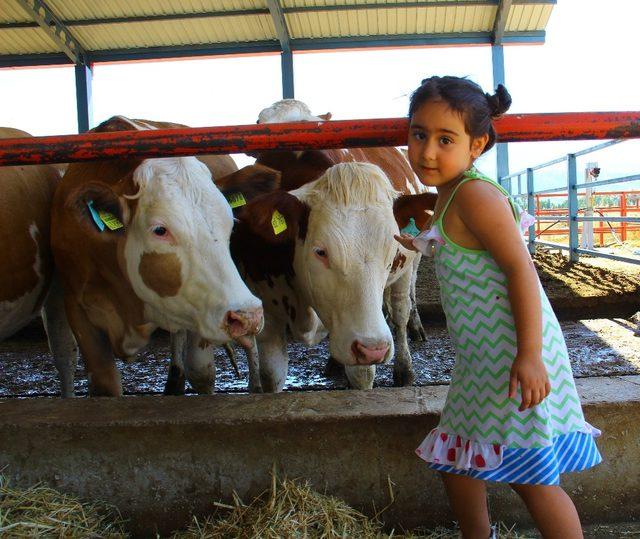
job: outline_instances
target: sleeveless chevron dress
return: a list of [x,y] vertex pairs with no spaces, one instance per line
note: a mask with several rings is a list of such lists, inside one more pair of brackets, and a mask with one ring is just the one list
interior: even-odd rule
[[[510,370],[517,351],[515,327],[507,291],[507,279],[488,251],[465,249],[448,238],[443,226],[443,218],[459,187],[470,180],[488,181],[509,198],[508,193],[494,181],[472,168],[467,171],[432,227],[415,238],[414,245],[425,254],[434,256],[437,277],[440,284],[442,305],[446,315],[448,329],[456,350],[456,360],[449,391],[439,424],[415,450],[433,469],[485,480],[513,483],[558,485],[560,473],[586,469],[602,461],[594,440],[601,433],[585,422],[572,374],[566,346],[559,323],[539,282],[538,287],[542,302],[543,332],[543,358],[551,385],[551,393],[541,404],[522,412],[518,411],[520,399],[508,399]],[[513,200],[509,199],[516,219],[524,229],[530,223],[531,215],[518,212]]]

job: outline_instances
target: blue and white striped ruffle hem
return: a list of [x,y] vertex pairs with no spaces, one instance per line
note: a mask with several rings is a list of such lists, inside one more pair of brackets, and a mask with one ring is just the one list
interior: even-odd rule
[[585,470],[600,463],[602,459],[592,435],[584,432],[571,432],[557,437],[551,446],[540,448],[504,448],[502,464],[497,468],[490,470],[461,469],[446,465],[428,463],[429,467],[435,470],[472,477],[482,480],[521,484],[533,484],[558,485],[561,473]]

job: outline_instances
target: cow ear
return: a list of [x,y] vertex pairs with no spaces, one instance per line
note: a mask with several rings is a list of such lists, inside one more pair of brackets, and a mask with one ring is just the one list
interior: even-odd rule
[[328,112],[322,115],[319,115],[317,116],[323,120],[327,121],[331,120],[332,116],[332,112]]
[[281,176],[280,172],[260,164],[256,164],[246,166],[241,169],[214,181],[216,185],[227,199],[234,210],[239,209],[257,196],[263,194],[272,192],[280,188]]
[[398,198],[394,201],[393,209],[395,218],[399,228],[401,230],[410,225],[411,219],[413,217],[416,227],[420,230],[424,230],[430,222],[431,218],[437,199],[437,193],[426,192],[418,195],[405,195]]
[[255,236],[271,244],[279,244],[294,242],[296,238],[304,239],[306,235],[310,208],[294,196],[287,192],[281,190],[258,196],[243,207],[237,216],[237,221],[234,233],[244,236]]
[[108,185],[97,182],[89,182],[79,187],[68,199],[66,206],[81,227],[109,237],[121,235],[125,232],[130,220],[130,211],[123,198],[114,192]]

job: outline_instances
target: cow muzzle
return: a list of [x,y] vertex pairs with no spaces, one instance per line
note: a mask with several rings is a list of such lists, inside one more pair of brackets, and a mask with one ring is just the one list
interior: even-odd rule
[[351,350],[357,365],[372,365],[382,363],[386,356],[389,349],[389,344],[385,342],[381,342],[373,345],[366,345],[357,340],[352,343]]
[[264,323],[263,312],[262,306],[260,308],[232,311],[228,311],[225,316],[223,324],[223,329],[230,337],[235,339],[247,335],[255,335],[261,331]]

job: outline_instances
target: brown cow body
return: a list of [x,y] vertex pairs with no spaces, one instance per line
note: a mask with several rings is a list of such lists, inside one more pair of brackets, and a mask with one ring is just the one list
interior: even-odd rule
[[[0,267],[0,340],[8,337],[26,325],[42,312],[51,350],[61,378],[61,394],[70,397],[73,393],[73,379],[77,356],[77,349],[64,315],[61,289],[54,272],[53,260],[50,244],[50,212],[55,189],[60,179],[58,168],[48,165],[30,166],[0,167],[0,253],[2,260]],[[0,128],[0,138],[26,137],[31,135],[17,129]]]
[[[120,377],[112,357],[129,358],[147,342],[152,331],[159,326],[171,331],[191,330],[210,342],[219,343],[258,331],[262,323],[262,310],[259,302],[242,283],[227,248],[232,226],[231,210],[204,165],[192,157],[177,158],[96,162],[70,165],[56,193],[52,215],[52,242],[56,262],[64,282],[66,312],[83,354],[90,380],[90,392],[94,395],[121,395]],[[116,116],[95,129],[108,131],[146,129],[150,126]],[[115,230],[101,229],[89,207],[114,216],[121,226]]]

